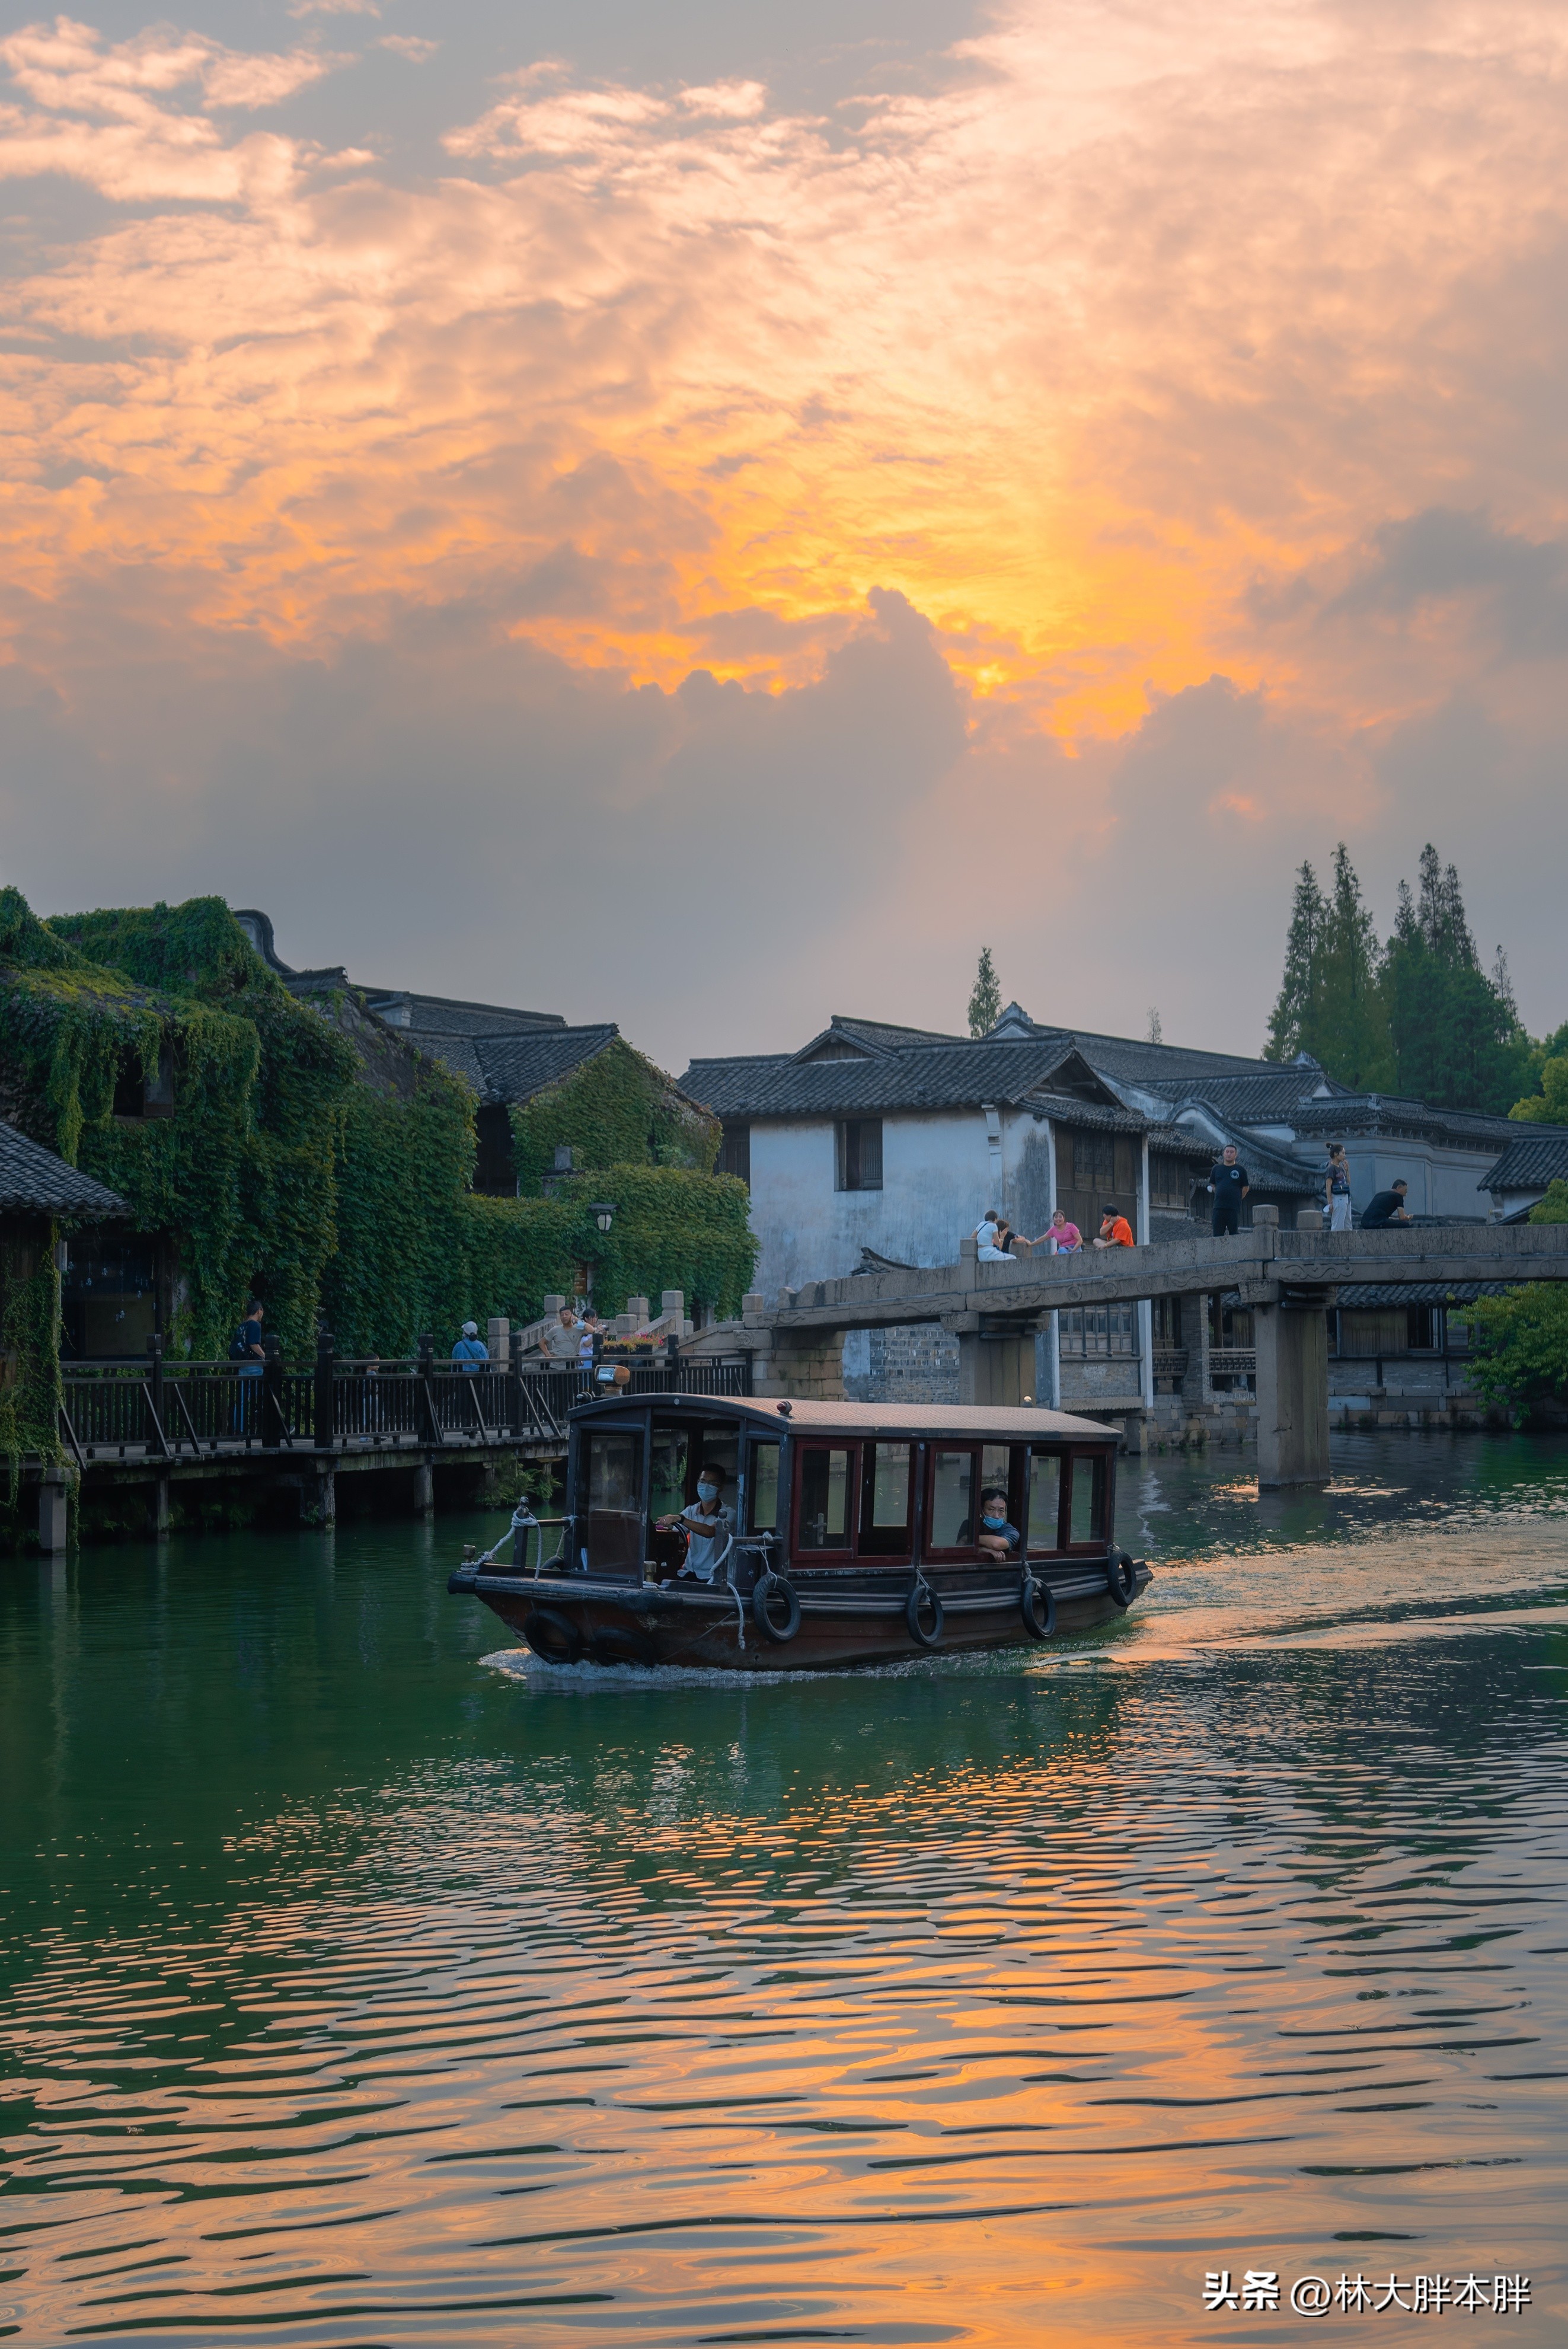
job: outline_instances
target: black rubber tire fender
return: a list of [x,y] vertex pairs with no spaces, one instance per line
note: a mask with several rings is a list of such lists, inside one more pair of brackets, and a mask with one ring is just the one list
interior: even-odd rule
[[[1056,1628],[1056,1597],[1049,1586],[1032,1574],[1026,1574],[1023,1578],[1020,1593],[1020,1611],[1025,1630],[1032,1639],[1042,1641],[1052,1638]],[[1036,1602],[1043,1600],[1043,1613]]]
[[[800,1628],[801,1611],[799,1598],[793,1585],[784,1577],[769,1572],[758,1578],[752,1594],[752,1613],[758,1630],[774,1644],[786,1644],[794,1639]],[[772,1611],[772,1600],[777,1593],[784,1596],[786,1613],[782,1626],[775,1619]]]
[[1134,1561],[1124,1550],[1113,1546],[1108,1554],[1105,1571],[1108,1590],[1114,1604],[1124,1611],[1130,1604],[1137,1589],[1137,1578]]
[[556,1665],[570,1665],[578,1661],[583,1652],[583,1639],[577,1625],[569,1618],[555,1609],[538,1607],[530,1612],[521,1628],[523,1638],[542,1661]]
[[[940,1596],[930,1585],[918,1580],[912,1588],[906,1602],[906,1620],[912,1638],[923,1648],[934,1650],[942,1644],[944,1630],[944,1612]],[[923,1601],[929,1602],[933,1619],[929,1631],[923,1624],[921,1619]]]

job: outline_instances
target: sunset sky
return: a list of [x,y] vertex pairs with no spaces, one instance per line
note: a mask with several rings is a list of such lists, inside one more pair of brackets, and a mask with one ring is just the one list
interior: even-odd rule
[[0,50],[0,207],[5,277],[0,605],[0,871],[46,912],[211,891],[268,908],[290,961],[601,1019],[665,1060],[801,1042],[833,1009],[960,1028],[979,944],[1037,1018],[1140,1033],[1157,1005],[1168,1040],[1256,1050],[1276,983],[1294,865],[1347,838],[1382,925],[1429,835],[1460,864],[1481,944],[1507,943],[1527,1025],[1568,1017],[1561,926],[1568,826],[1568,523],[1564,513],[1568,16],[1544,5],[1065,0],[984,10],[948,0],[437,8],[431,0],[297,0],[193,6],[151,27],[124,1],[87,19],[6,17]]

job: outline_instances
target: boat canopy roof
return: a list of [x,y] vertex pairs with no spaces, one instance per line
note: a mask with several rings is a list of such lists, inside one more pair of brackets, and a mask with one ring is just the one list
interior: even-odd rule
[[1046,1408],[883,1403],[667,1393],[622,1394],[577,1405],[570,1414],[573,1422],[603,1416],[624,1416],[628,1409],[687,1412],[707,1419],[734,1417],[756,1429],[799,1434],[967,1439],[1006,1442],[1095,1439],[1108,1444],[1119,1440],[1119,1430],[1101,1422]]

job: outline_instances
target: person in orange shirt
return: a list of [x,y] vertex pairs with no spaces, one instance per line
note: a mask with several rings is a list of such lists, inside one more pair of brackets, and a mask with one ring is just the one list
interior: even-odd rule
[[1131,1247],[1135,1245],[1133,1232],[1128,1221],[1113,1205],[1107,1204],[1102,1209],[1102,1221],[1099,1234],[1092,1243],[1097,1249],[1119,1247]]

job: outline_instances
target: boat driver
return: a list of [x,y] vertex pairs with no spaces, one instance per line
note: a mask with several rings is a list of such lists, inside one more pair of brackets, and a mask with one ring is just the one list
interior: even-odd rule
[[717,1569],[728,1555],[735,1526],[734,1512],[722,1497],[727,1472],[716,1463],[705,1462],[699,1467],[696,1501],[684,1508],[679,1520],[688,1537],[687,1557],[680,1573],[707,1583],[713,1582]]

